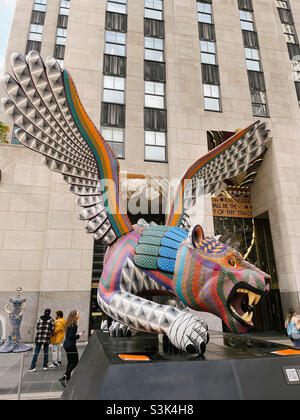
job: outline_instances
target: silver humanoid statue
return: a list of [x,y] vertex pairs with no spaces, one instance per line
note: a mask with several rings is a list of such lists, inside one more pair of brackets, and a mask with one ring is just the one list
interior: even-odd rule
[[9,318],[11,329],[10,335],[4,344],[0,348],[0,353],[9,353],[11,352],[16,353],[25,352],[31,350],[32,346],[27,345],[23,343],[20,339],[20,327],[25,308],[26,298],[22,297],[23,290],[20,287],[16,289],[16,297],[11,297],[5,306],[5,311],[9,314]]

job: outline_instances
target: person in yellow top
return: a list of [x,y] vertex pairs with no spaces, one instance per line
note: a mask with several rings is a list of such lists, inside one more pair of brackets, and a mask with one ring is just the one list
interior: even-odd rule
[[66,321],[63,317],[63,312],[61,311],[57,311],[56,313],[55,328],[52,334],[51,341],[50,341],[52,345],[52,364],[49,368],[56,368],[60,366],[61,366],[61,352],[62,342],[64,338]]

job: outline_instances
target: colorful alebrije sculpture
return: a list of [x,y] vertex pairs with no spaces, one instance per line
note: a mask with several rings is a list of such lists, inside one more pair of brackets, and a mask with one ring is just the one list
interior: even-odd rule
[[[196,190],[196,195],[211,193],[218,189],[223,180],[236,176],[246,170],[250,163],[266,150],[268,133],[264,124],[255,123],[232,137],[194,163],[186,172],[181,180],[165,226],[132,226],[123,205],[119,187],[119,164],[112,150],[92,123],[81,104],[73,81],[67,70],[62,70],[54,58],[48,58],[44,63],[37,52],[32,51],[25,57],[19,54],[12,54],[13,77],[6,72],[2,77],[2,82],[9,98],[2,99],[5,110],[19,128],[16,133],[19,141],[25,146],[44,155],[44,162],[51,170],[61,173],[73,193],[78,196],[77,203],[83,207],[79,219],[87,221],[86,231],[109,245],[104,260],[104,267],[98,290],[98,302],[102,309],[116,321],[132,329],[149,332],[164,333],[178,349],[194,353],[204,353],[208,337],[207,324],[188,311],[182,311],[172,306],[158,304],[140,296],[146,291],[168,291],[179,298],[184,304],[198,311],[207,311],[220,317],[233,332],[246,332],[252,325],[253,306],[268,288],[266,280],[269,276],[244,260],[238,252],[213,238],[206,237],[198,224],[187,232],[183,227],[185,212],[191,205],[190,192]],[[195,188],[195,180],[203,180],[203,192]]]

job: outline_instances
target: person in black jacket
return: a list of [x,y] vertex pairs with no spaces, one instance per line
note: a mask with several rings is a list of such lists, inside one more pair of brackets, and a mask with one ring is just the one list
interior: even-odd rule
[[76,342],[83,334],[83,332],[77,334],[77,330],[78,328],[77,324],[79,317],[77,310],[72,310],[69,315],[66,324],[66,329],[65,340],[63,346],[66,352],[68,362],[66,371],[64,376],[59,379],[64,388],[70,379],[72,371],[76,368],[79,360],[77,347]]
[[39,354],[42,346],[44,346],[44,354],[43,369],[48,371],[48,355],[50,339],[55,326],[54,321],[50,316],[51,312],[50,308],[44,311],[44,315],[41,316],[37,322],[36,327],[35,345],[35,350],[31,364],[31,365],[28,371],[32,372],[36,372],[36,365]]

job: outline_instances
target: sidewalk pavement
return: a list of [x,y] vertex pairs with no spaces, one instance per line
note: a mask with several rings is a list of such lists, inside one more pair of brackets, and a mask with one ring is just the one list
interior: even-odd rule
[[[62,367],[53,369],[43,370],[43,348],[39,355],[36,368],[36,372],[28,372],[31,362],[33,354],[33,350],[23,354],[24,356],[24,364],[21,388],[21,395],[20,399],[25,400],[59,400],[64,389],[58,379],[64,375],[67,364],[66,352],[62,348]],[[0,400],[18,400],[18,388],[20,377],[22,358],[22,354],[16,354],[12,353],[4,354],[0,353]],[[77,343],[78,352],[80,358],[83,353],[87,343]],[[50,346],[49,353],[49,366],[52,362],[52,352]]]
[[[32,359],[33,351],[24,354],[24,368],[22,377],[21,396],[21,400],[59,400],[63,392],[63,388],[58,379],[63,376],[67,363],[66,352],[62,348],[62,367],[45,371],[43,369],[43,349],[38,358],[37,368],[36,372],[28,372]],[[20,377],[22,354],[0,354],[0,400],[18,400],[18,386]],[[254,338],[257,338],[273,342],[290,346],[292,345],[291,341],[284,334],[276,333],[248,333],[244,335]],[[81,358],[87,343],[77,343],[79,355]],[[214,331],[211,335],[211,341],[218,339],[222,340],[221,333]],[[49,351],[49,366],[51,363],[51,348]]]

